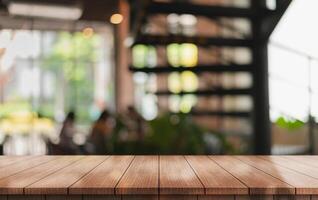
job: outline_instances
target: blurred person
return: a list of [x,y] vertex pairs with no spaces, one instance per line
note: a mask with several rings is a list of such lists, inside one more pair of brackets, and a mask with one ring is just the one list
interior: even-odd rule
[[109,150],[110,141],[112,132],[112,125],[109,112],[105,109],[100,115],[100,116],[95,122],[92,127],[90,136],[89,140],[92,145],[93,143],[93,153],[100,155],[106,154]]
[[128,109],[127,118],[128,116],[128,127],[130,130],[131,131],[135,133],[138,141],[143,141],[145,133],[144,126],[144,121],[145,121],[143,117],[139,114],[133,106],[129,106]]
[[59,146],[63,154],[78,154],[79,152],[77,145],[73,142],[73,136],[74,136],[76,132],[75,123],[76,116],[74,112],[72,111],[68,113],[63,123],[62,129],[61,129]]

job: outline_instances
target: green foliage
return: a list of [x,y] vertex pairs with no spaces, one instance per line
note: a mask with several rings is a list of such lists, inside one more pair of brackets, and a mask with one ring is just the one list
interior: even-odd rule
[[204,142],[203,138],[204,130],[194,123],[189,115],[181,114],[175,114],[167,113],[167,114],[160,116],[156,119],[149,122],[149,127],[150,131],[148,139],[148,143],[156,149],[157,149],[157,153],[164,154],[174,153],[175,154],[200,154],[204,153]]
[[30,105],[27,101],[23,101],[21,100],[17,102],[11,102],[3,104],[0,104],[0,119],[2,118],[6,118],[8,116],[13,113],[20,112],[30,112],[32,109]]
[[54,104],[51,102],[47,103],[42,103],[38,109],[37,110],[37,114],[38,112],[39,116],[51,119],[53,120],[54,118]]
[[288,119],[284,117],[279,117],[276,121],[276,125],[282,128],[289,129],[287,130],[293,131],[291,130],[296,130],[303,127],[305,124],[304,122],[296,119]]
[[[79,112],[79,120],[87,121],[89,118],[88,112],[89,106],[88,102],[92,102],[93,96],[92,89],[93,91],[93,81],[89,78],[93,67],[91,64],[97,60],[99,55],[96,47],[101,42],[99,37],[95,35],[88,38],[84,36],[80,32],[73,34],[66,32],[62,32],[57,35],[56,41],[50,53],[45,58],[42,65],[45,68],[54,72],[59,76],[63,78],[66,84],[66,91],[65,96],[67,104],[66,106],[66,110],[74,109]],[[85,109],[83,112],[83,105],[85,105]]]
[[207,144],[203,137],[207,134],[212,134],[217,139],[220,144],[222,149],[222,153],[233,153],[235,148],[227,142],[225,137],[221,134],[213,133],[207,131],[195,123],[189,115],[183,114],[178,114],[166,113],[151,121],[146,121],[147,131],[145,141],[121,141],[121,134],[127,134],[127,128],[125,125],[124,120],[119,117],[116,118],[116,126],[114,129],[111,141],[112,145],[112,149],[109,153],[116,154],[194,154],[202,154],[207,153]]
[[58,71],[59,69],[63,69],[63,74],[67,81],[76,82],[83,82],[86,78],[86,73],[87,63],[94,62],[98,58],[98,54],[96,50],[96,47],[100,41],[96,35],[90,38],[83,37],[82,33],[75,33],[73,36],[71,33],[63,32],[58,35],[57,40],[50,54],[46,58],[44,62],[44,66],[54,71]]

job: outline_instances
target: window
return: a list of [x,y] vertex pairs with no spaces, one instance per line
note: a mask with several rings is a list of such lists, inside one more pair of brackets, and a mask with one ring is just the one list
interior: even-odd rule
[[101,109],[112,107],[113,87],[111,78],[112,66],[111,54],[107,53],[112,49],[112,41],[106,41],[105,36],[108,32],[87,34],[87,31],[71,33],[67,32],[44,31],[34,30],[0,30],[0,92],[0,118],[16,113],[23,112],[33,112],[46,117],[60,121],[64,119],[64,114],[70,110],[76,110],[80,122],[85,123],[90,121],[97,117]]

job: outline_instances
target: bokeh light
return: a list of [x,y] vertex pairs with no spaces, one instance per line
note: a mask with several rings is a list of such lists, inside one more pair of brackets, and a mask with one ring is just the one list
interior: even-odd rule
[[197,102],[197,97],[194,95],[190,95],[191,94],[187,95],[184,95],[181,100],[180,105],[180,111],[183,113],[189,113],[193,107]]
[[172,73],[168,76],[168,87],[170,92],[175,93],[180,93],[182,90],[182,84],[180,74],[176,72]]
[[110,22],[113,24],[119,24],[123,21],[124,17],[120,14],[116,13],[117,14],[113,14],[110,19]]
[[197,65],[198,61],[198,49],[196,45],[194,44],[189,43],[185,43],[181,44],[174,43],[167,46],[167,57],[168,61],[171,66],[176,67],[182,66],[185,67],[193,67]]
[[181,73],[181,75],[182,87],[183,91],[188,92],[193,92],[197,90],[199,86],[199,81],[197,75],[190,71],[185,71]]
[[82,33],[85,38],[91,38],[94,34],[94,29],[90,27],[86,27],[88,28],[83,29]]
[[148,67],[152,67],[156,66],[157,62],[157,55],[156,48],[152,46],[148,45],[143,45],[139,44],[141,45],[135,45],[132,50],[132,63],[134,67],[141,68]]

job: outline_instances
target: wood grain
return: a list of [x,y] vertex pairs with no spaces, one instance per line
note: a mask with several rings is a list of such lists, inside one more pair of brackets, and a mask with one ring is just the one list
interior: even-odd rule
[[39,195],[32,195],[28,196],[20,195],[9,195],[8,198],[8,200],[45,200],[45,196]]
[[83,200],[121,200],[121,196],[107,195],[83,195]]
[[121,196],[105,195],[84,195],[83,198],[83,200],[121,200]]
[[27,160],[33,158],[30,156],[0,156],[0,168],[10,165],[15,163],[20,162],[24,160]]
[[250,194],[254,195],[265,194],[271,195],[276,194],[295,194],[295,188],[283,182],[278,179],[271,176],[233,157],[225,156],[211,156],[210,158],[220,165],[223,168],[237,178],[242,182],[249,187]]
[[281,157],[297,161],[297,162],[302,163],[306,165],[312,166],[317,168],[318,166],[318,156],[281,156]]
[[69,188],[69,193],[72,194],[115,194],[115,188],[119,181],[130,164],[135,156],[112,156],[107,159],[101,164],[85,176],[82,178]]
[[289,184],[290,185],[294,186],[296,189],[296,194],[318,194],[318,179],[313,178],[290,169],[275,164],[269,161],[265,160],[252,156],[237,156],[237,158],[244,162],[265,172],[276,178]]
[[65,157],[61,157],[38,166],[31,168],[28,169],[18,173],[0,180],[0,194],[24,194],[24,188],[33,183],[57,171],[58,170],[63,168],[78,160],[84,157],[67,156]]
[[196,175],[183,156],[160,156],[160,167],[159,171],[160,175],[159,181],[160,185],[160,194],[193,194],[191,195],[198,194],[204,194],[204,188],[202,184]]
[[102,156],[89,156],[82,159],[69,166],[50,175],[31,185],[25,188],[25,194],[45,194],[64,195],[68,193],[68,187],[69,187],[80,179],[105,160],[108,157]]
[[188,161],[190,165],[197,175],[204,186],[206,194],[211,194],[224,195],[229,194],[233,195],[240,194],[248,194],[248,188],[233,176],[218,165],[206,156],[185,156],[186,160]]
[[40,165],[58,158],[59,157],[53,156],[49,157],[45,156],[34,156],[36,157],[31,157],[28,159],[22,161],[24,162],[19,162],[15,163],[12,165],[10,165],[0,168],[0,179],[11,176],[12,175],[27,169]]
[[[318,168],[307,164],[300,161],[295,161],[297,160],[286,158],[288,157],[276,156],[257,156],[260,158],[271,162],[276,164],[298,172],[304,174],[318,179]],[[312,162],[316,162],[314,158],[312,161]]]
[[120,181],[116,188],[116,194],[150,194],[154,195],[158,194],[159,186],[159,169],[158,165],[159,161],[159,156],[136,156],[131,165]]
[[243,195],[237,195],[236,197],[235,195],[235,200],[274,200],[274,199],[273,195],[249,195],[251,196]]
[[210,195],[204,196],[199,195],[198,198],[198,200],[235,200],[235,196],[233,195],[225,195],[227,196],[221,195],[212,195],[214,196]]
[[301,156],[292,157],[288,156],[79,156],[33,156],[31,157],[0,157],[0,200],[18,200],[22,199],[37,200],[138,200],[154,199],[175,200],[268,200],[318,200],[318,182],[317,157]]
[[196,200],[198,199],[197,195],[160,195],[159,199],[162,200]]
[[159,198],[159,196],[157,195],[122,195],[122,200],[158,200]]
[[292,196],[288,195],[290,196],[286,195],[288,196],[281,195],[277,195],[279,196],[274,196],[274,200],[309,200],[312,198],[309,196],[301,196],[303,195]]
[[46,195],[45,198],[45,200],[81,200],[83,199],[81,195]]

